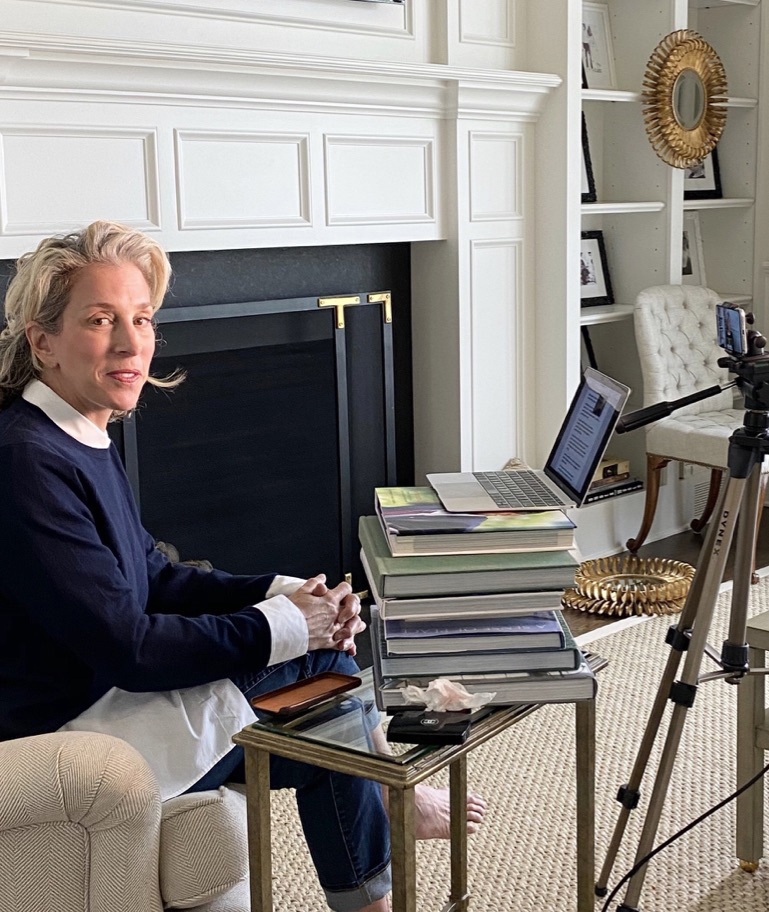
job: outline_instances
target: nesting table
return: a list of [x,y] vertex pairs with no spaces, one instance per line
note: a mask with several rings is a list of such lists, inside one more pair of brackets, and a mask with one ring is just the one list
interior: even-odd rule
[[[546,710],[546,704],[497,707],[473,724],[466,742],[460,745],[430,746],[397,745],[405,750],[391,755],[377,752],[365,737],[360,714],[375,711],[374,686],[370,669],[362,673],[362,686],[325,704],[283,721],[277,716],[262,718],[233,737],[244,748],[245,757],[251,896],[252,912],[272,912],[272,890],[269,761],[271,754],[370,779],[388,786],[392,852],[393,912],[416,912],[415,786],[439,770],[449,767],[451,828],[450,843],[451,856],[449,898],[442,912],[464,912],[468,909],[466,796],[467,792],[467,754],[535,711]],[[594,903],[594,785],[595,763],[595,700],[575,702],[576,728],[577,912],[592,912]],[[608,662],[597,656],[588,657],[594,670],[602,669]]]

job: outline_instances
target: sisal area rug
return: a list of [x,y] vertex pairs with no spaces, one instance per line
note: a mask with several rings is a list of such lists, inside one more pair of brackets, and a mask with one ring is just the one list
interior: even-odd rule
[[[575,886],[574,761],[573,706],[548,706],[468,756],[470,787],[486,796],[491,808],[480,833],[470,838],[469,873],[472,912],[571,912],[576,909]],[[665,631],[675,620],[664,616],[623,628],[592,643],[589,647],[611,661],[600,675],[597,707],[596,870],[601,868],[619,808],[614,798],[618,786],[628,779],[669,649],[664,643]],[[651,861],[639,904],[643,912],[765,912],[769,907],[769,857],[753,876],[738,869],[734,853],[734,806],[733,802],[677,841]],[[657,839],[657,844],[734,790],[736,688],[719,681],[701,684],[694,707],[689,711]],[[323,912],[327,908],[313,874],[290,793],[273,794],[274,885],[276,912]],[[418,910],[439,910],[447,897],[449,862],[447,844],[431,842],[418,845]],[[642,804],[631,816],[609,886],[610,890],[632,864],[656,763],[652,760],[642,786]],[[730,592],[721,595],[709,642],[720,649],[728,621]],[[751,615],[769,610],[769,579],[763,579],[751,592]],[[659,755],[665,730],[658,736],[653,757]],[[614,911],[624,895],[624,888],[609,907]],[[713,670],[706,658],[702,670]]]

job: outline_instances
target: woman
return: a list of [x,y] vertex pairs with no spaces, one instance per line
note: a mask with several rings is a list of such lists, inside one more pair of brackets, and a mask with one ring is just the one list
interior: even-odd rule
[[[159,380],[148,375],[155,346],[154,313],[162,303],[171,270],[166,256],[154,239],[121,225],[99,221],[78,233],[46,240],[19,260],[6,297],[6,326],[0,338],[0,539],[0,740],[69,728],[104,731],[124,738],[140,750],[155,771],[164,799],[191,789],[210,788],[242,775],[240,748],[233,749],[229,737],[254,719],[247,698],[327,669],[356,674],[354,637],[365,627],[359,616],[360,604],[345,582],[329,590],[322,574],[305,582],[272,574],[250,578],[169,563],[142,527],[122,465],[106,433],[107,423],[134,410],[145,382],[172,387],[180,378]],[[388,825],[380,788],[371,782],[273,758],[272,787],[294,787],[307,841],[331,909],[384,912],[390,886]],[[422,837],[447,836],[448,801],[444,791],[421,789],[417,797],[418,832]],[[471,830],[483,819],[484,803],[472,796],[467,814]],[[336,812],[339,800],[359,812],[344,816]],[[373,723],[372,738],[383,746],[382,731]]]

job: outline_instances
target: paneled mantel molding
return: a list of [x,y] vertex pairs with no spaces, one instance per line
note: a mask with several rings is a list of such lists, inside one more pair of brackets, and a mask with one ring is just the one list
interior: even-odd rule
[[55,37],[0,31],[0,99],[22,99],[156,103],[257,107],[276,107],[320,111],[373,113],[377,111],[391,115],[500,118],[537,118],[549,92],[562,82],[559,76],[538,73],[460,68],[436,64],[393,63],[277,54],[143,43]]
[[50,234],[64,232],[97,218],[115,219],[152,232],[169,251],[407,242],[411,244],[416,477],[428,471],[501,467],[512,455],[526,456],[532,418],[524,404],[534,399],[534,353],[527,330],[536,318],[535,276],[537,121],[561,78],[543,73],[475,69],[419,62],[322,57],[143,40],[120,33],[88,38],[3,29],[0,22],[0,258],[15,258]]

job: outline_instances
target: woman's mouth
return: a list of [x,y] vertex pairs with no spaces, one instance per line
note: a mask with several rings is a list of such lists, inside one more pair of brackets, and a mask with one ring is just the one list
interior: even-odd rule
[[113,371],[108,373],[108,376],[123,384],[129,385],[135,382],[142,375],[137,371],[123,370],[121,371]]

